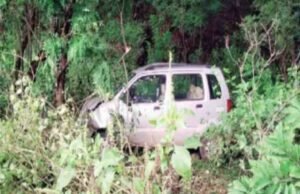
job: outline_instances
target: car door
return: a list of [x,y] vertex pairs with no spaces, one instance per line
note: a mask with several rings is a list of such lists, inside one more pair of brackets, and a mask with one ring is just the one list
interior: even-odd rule
[[[150,145],[154,144],[152,136],[156,129],[152,121],[156,120],[162,115],[163,109],[162,104],[164,97],[165,93],[166,79],[166,75],[162,74],[157,74],[153,75],[146,75],[138,77],[129,87],[127,91],[128,98],[127,109],[130,115],[131,115],[127,121],[127,125],[132,126],[133,130],[129,135],[129,139],[132,144],[141,145],[147,144]],[[125,100],[123,98],[123,103]]]
[[229,99],[229,96],[226,96],[226,89],[223,85],[223,89],[220,83],[223,79],[223,82],[221,83],[225,83],[224,79],[221,78],[224,78],[220,75],[219,77],[212,73],[210,74],[206,74],[206,78],[209,96],[209,100],[210,106],[208,107],[209,109],[208,111],[209,123],[215,124],[219,123],[221,114],[226,111],[227,107],[226,108],[227,103],[227,99]]
[[200,73],[189,72],[191,73],[175,73],[172,75],[173,87],[173,91],[175,103],[177,110],[183,112],[183,119],[185,127],[178,129],[175,135],[174,140],[176,144],[182,144],[185,138],[189,137],[196,133],[202,133],[205,128],[207,124],[208,105],[207,100],[207,92],[205,91],[207,87],[204,87],[203,75]]

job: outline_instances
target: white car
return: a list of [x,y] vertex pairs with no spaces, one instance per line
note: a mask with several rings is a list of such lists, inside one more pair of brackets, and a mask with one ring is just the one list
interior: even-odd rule
[[165,105],[164,101],[166,92],[169,88],[171,80],[173,83],[173,92],[176,108],[179,110],[188,109],[193,114],[187,114],[183,119],[184,125],[177,130],[174,136],[174,144],[182,145],[186,138],[196,134],[202,134],[210,123],[219,123],[221,113],[230,111],[232,107],[232,102],[230,98],[229,91],[223,75],[219,68],[206,65],[173,63],[170,69],[168,63],[154,63],[136,70],[134,76],[123,89],[120,90],[111,101],[103,102],[98,98],[93,98],[85,103],[82,110],[89,112],[90,117],[89,126],[94,129],[106,129],[113,121],[113,115],[119,115],[123,118],[126,128],[131,129],[127,131],[128,140],[132,145],[143,146],[153,146],[160,143],[165,134],[165,129],[162,127],[154,126],[152,120],[156,120],[162,116],[165,109]]

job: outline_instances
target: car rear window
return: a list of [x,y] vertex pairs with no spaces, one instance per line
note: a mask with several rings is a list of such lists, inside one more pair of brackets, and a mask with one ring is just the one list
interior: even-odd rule
[[208,74],[207,77],[209,89],[210,99],[217,99],[221,98],[221,88],[219,83],[215,75],[211,74]]
[[185,100],[202,100],[204,97],[204,92],[203,87],[202,76],[199,74],[175,74],[172,76],[174,89],[173,91],[174,97],[176,101]]

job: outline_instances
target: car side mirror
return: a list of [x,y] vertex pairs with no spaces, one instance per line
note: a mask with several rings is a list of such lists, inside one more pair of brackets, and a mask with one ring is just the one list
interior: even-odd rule
[[132,102],[130,100],[127,105],[129,106],[127,107],[131,107],[132,106]]

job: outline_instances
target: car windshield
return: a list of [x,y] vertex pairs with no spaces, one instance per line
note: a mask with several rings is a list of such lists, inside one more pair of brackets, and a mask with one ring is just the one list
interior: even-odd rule
[[[112,98],[118,94],[128,83],[126,83],[125,82],[117,86],[115,90],[112,92],[114,92],[112,96]],[[137,73],[131,72],[128,77],[128,78],[127,82],[129,82],[136,74]]]

